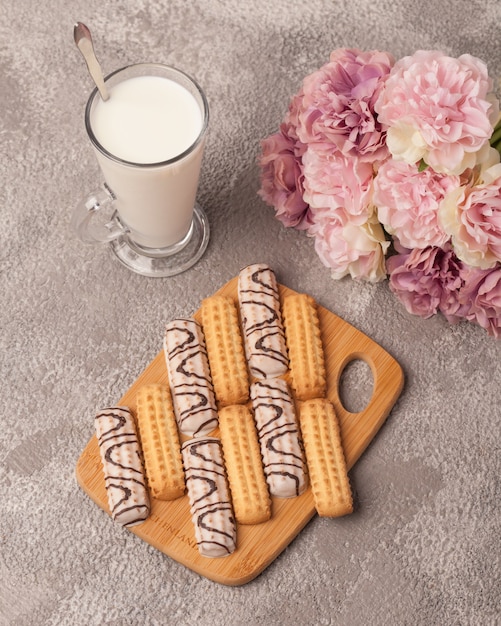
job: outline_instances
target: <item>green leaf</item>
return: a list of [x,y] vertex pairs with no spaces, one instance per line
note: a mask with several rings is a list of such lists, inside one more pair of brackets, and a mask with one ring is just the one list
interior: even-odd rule
[[501,126],[497,125],[490,139],[490,143],[493,147],[500,139],[501,141]]
[[418,167],[418,171],[421,172],[427,169],[428,165],[424,160],[425,159],[421,159],[421,160]]
[[493,143],[491,143],[491,147],[492,147],[498,151],[501,155],[501,137],[497,142]]

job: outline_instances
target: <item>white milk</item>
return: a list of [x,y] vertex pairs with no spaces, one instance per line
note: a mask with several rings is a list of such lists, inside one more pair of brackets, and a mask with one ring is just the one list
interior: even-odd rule
[[[131,230],[131,238],[139,245],[154,248],[163,248],[177,243],[187,235],[191,225],[204,143],[203,139],[184,157],[178,158],[195,143],[203,128],[203,111],[194,96],[183,86],[168,78],[157,76],[134,76],[109,87],[110,98],[105,102],[97,97],[90,114],[90,125],[97,141],[108,152],[129,164],[111,158],[96,148],[96,154],[105,179],[116,198],[116,207],[122,222]],[[170,163],[161,163],[171,159],[176,159]]]

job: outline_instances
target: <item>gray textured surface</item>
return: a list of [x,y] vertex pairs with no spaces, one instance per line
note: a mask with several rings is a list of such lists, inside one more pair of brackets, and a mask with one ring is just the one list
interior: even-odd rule
[[[437,48],[454,55],[469,52],[485,59],[493,76],[501,76],[501,4],[495,0],[457,0],[450,2],[391,0],[310,0],[302,4],[278,0],[232,0],[52,1],[2,0],[0,27],[0,296],[0,381],[0,623],[18,626],[165,624],[252,624],[421,625],[496,624],[500,605],[500,457],[501,345],[474,325],[449,326],[440,316],[428,321],[411,318],[391,296],[387,284],[365,285],[350,281],[332,282],[304,235],[283,229],[256,195],[258,175],[255,163],[259,139],[274,131],[302,77],[326,61],[332,48],[343,46],[387,49],[398,57],[422,48]],[[238,588],[220,586],[191,572],[117,526],[81,492],[73,479],[76,460],[92,434],[94,410],[117,401],[159,350],[165,320],[195,311],[200,301],[254,260],[271,263],[283,283],[306,292],[373,338],[398,359],[406,373],[406,388],[377,438],[350,474],[356,494],[356,513],[337,521],[315,518],[275,562],[253,582]],[[113,260],[107,250],[80,245],[68,228],[74,203],[101,180],[83,129],[83,109],[90,87],[85,67],[72,42],[72,24],[79,19],[91,26],[102,65],[108,71],[129,63],[150,60],[178,65],[199,79],[211,104],[211,128],[199,196],[211,220],[212,236],[207,253],[195,268],[174,279],[150,280],[132,274]],[[348,377],[347,395],[356,391],[356,376]]]

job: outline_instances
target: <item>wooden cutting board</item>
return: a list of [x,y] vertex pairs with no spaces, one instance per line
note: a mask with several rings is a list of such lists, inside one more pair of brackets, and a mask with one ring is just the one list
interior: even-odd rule
[[[290,499],[272,498],[272,519],[264,523],[251,526],[237,525],[237,549],[232,555],[222,558],[201,557],[196,546],[187,496],[168,502],[152,499],[151,515],[145,522],[129,530],[172,558],[211,580],[228,585],[239,585],[250,581],[263,571],[286,547],[316,513],[310,488],[300,496]],[[376,343],[351,325],[324,308],[318,307],[325,353],[328,378],[328,395],[339,417],[344,448],[348,469],[354,465],[379,430],[402,390],[404,378],[400,364]],[[355,359],[362,359],[370,366],[374,381],[372,397],[366,407],[359,413],[350,413],[343,406],[339,397],[339,381],[346,364]],[[78,483],[96,504],[109,513],[97,438],[93,435],[77,462],[76,475]],[[156,382],[168,384],[167,371],[162,350],[116,404],[128,406],[135,411],[137,389],[142,385]],[[230,296],[237,302],[237,277],[218,290],[218,294]],[[294,291],[279,284],[281,298]],[[200,322],[200,311],[193,316]]]

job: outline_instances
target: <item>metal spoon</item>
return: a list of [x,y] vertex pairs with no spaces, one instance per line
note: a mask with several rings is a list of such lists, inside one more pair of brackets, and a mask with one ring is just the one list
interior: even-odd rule
[[103,100],[106,101],[109,97],[105,84],[101,68],[95,54],[91,35],[90,31],[86,25],[80,22],[77,22],[74,27],[74,41],[84,58],[86,62],[89,72],[95,83]]

